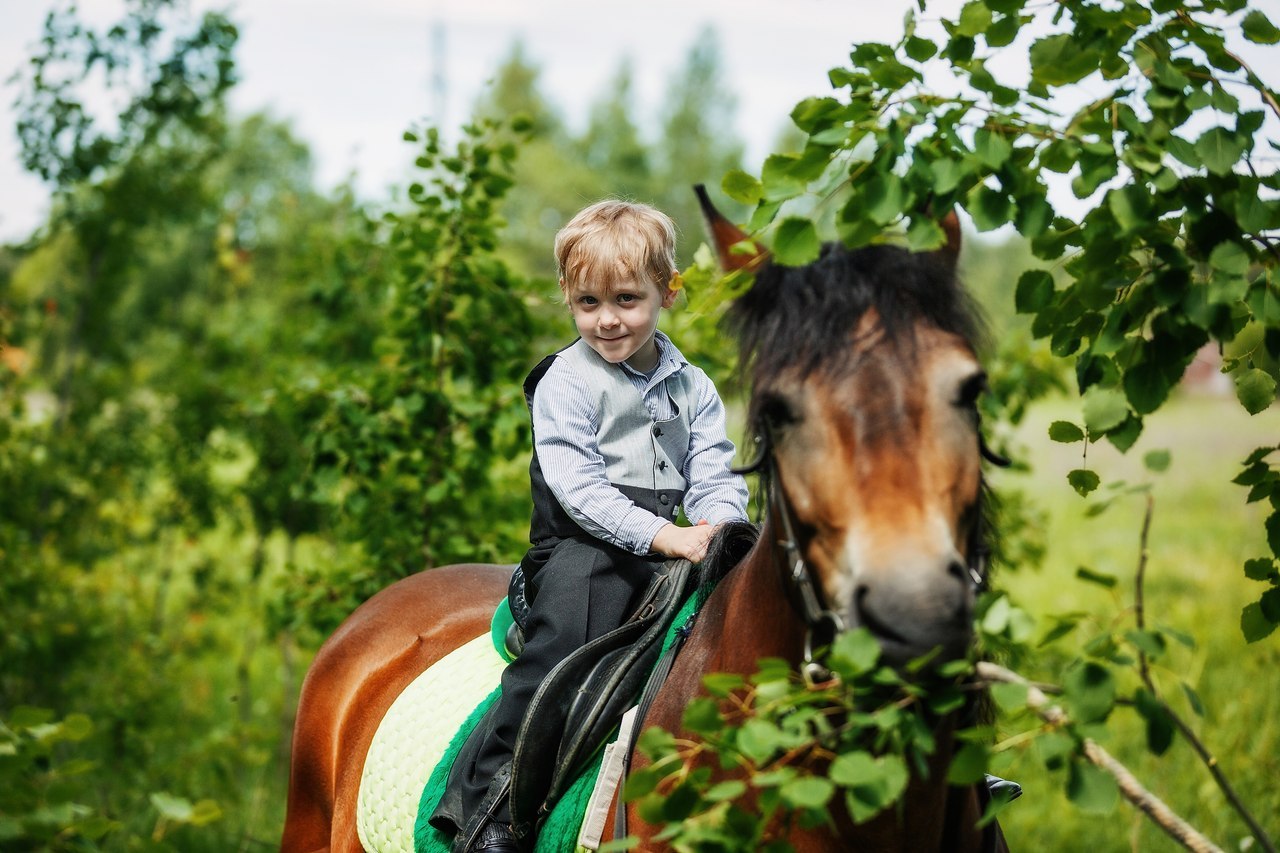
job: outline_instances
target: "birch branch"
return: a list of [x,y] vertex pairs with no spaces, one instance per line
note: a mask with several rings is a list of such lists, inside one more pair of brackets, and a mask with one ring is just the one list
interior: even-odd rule
[[[1115,778],[1122,795],[1145,814],[1171,837],[1188,849],[1197,853],[1224,853],[1221,849],[1206,838],[1175,813],[1161,800],[1142,785],[1127,768],[1111,756],[1105,749],[1088,737],[1083,742],[1085,755],[1089,761]],[[1067,714],[1059,707],[1052,704],[1045,693],[1022,677],[1003,667],[986,661],[977,663],[977,674],[985,681],[1019,684],[1027,688],[1027,706],[1044,720],[1052,725],[1063,725],[1068,722]]]

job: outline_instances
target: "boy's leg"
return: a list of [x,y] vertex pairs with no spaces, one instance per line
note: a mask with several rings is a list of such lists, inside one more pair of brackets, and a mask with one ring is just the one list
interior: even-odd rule
[[[503,671],[501,696],[491,713],[492,730],[469,768],[454,768],[449,785],[458,784],[463,814],[468,821],[483,801],[492,778],[513,756],[516,738],[526,710],[544,677],[563,659],[590,640],[609,632],[623,623],[647,587],[656,565],[597,541],[575,539],[562,541],[549,561],[527,583],[532,591],[525,646],[520,656]],[[499,805],[494,818],[505,823],[510,821],[509,804],[504,801]]]

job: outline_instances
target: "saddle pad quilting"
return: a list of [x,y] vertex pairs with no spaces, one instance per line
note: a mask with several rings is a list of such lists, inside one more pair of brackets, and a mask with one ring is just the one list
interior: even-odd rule
[[500,680],[505,662],[496,652],[488,632],[458,648],[422,673],[405,689],[388,710],[373,739],[363,769],[357,804],[358,838],[366,851],[392,853],[414,850],[414,828],[420,798],[433,767],[439,762],[454,734],[480,702],[488,696]]

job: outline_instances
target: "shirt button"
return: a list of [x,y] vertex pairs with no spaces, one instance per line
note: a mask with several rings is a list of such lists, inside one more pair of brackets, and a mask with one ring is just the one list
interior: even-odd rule
[[658,469],[661,471],[665,471],[667,467],[666,461],[660,461],[658,464]]

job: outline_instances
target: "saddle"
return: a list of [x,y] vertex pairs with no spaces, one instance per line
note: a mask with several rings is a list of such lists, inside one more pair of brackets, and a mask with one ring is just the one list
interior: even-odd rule
[[693,566],[688,560],[670,561],[656,572],[636,612],[622,626],[584,645],[557,665],[540,685],[527,711],[517,739],[509,780],[512,823],[517,836],[530,837],[617,725],[626,710],[634,704],[660,654],[667,630],[690,591]]

